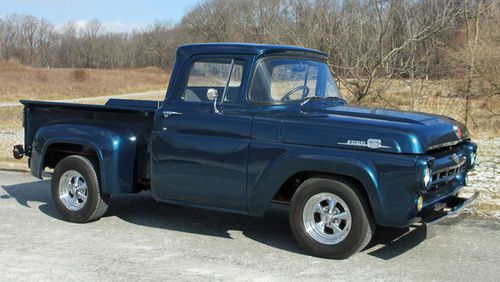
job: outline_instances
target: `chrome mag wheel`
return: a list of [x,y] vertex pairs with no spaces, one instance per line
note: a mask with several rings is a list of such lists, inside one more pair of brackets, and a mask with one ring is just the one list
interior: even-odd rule
[[67,170],[61,177],[59,183],[59,197],[61,201],[66,208],[71,211],[78,211],[83,208],[87,201],[88,193],[88,189],[86,181],[80,173],[74,170]]
[[312,196],[306,203],[303,210],[303,222],[306,232],[317,242],[328,245],[334,245],[343,241],[349,233],[351,226],[352,219],[351,214],[347,205],[341,198],[334,194],[330,193],[319,193]]

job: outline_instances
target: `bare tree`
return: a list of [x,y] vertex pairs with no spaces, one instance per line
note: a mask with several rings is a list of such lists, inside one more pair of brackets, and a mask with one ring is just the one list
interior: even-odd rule
[[471,108],[471,92],[475,69],[476,52],[477,48],[479,35],[480,31],[480,15],[483,11],[483,0],[478,0],[475,8],[472,8],[472,19],[471,17],[469,9],[470,4],[469,0],[464,1],[465,8],[463,9],[465,22],[465,26],[467,42],[467,51],[468,55],[467,68],[467,80],[465,94],[465,117],[464,115],[465,124],[468,125]]
[[86,66],[88,67],[97,68],[100,66],[99,62],[99,58],[102,53],[98,48],[99,41],[99,37],[103,34],[104,30],[101,22],[97,19],[93,19],[86,23],[84,29],[81,30],[81,36],[84,45]]
[[38,27],[38,21],[35,17],[31,16],[26,16],[21,18],[21,43],[23,47],[23,52],[28,53],[24,57],[23,62],[29,64],[35,64],[36,34]]
[[[428,40],[429,38],[448,27],[450,19],[456,16],[459,11],[456,6],[454,1],[442,1],[430,3],[436,5],[435,14],[432,18],[425,20],[417,25],[413,25],[411,30],[406,33],[399,33],[394,22],[400,22],[404,23],[408,21],[408,14],[411,13],[416,18],[421,15],[421,10],[415,7],[402,13],[400,9],[401,2],[391,2],[373,1],[372,7],[375,24],[368,19],[366,22],[370,24],[362,25],[358,27],[361,33],[360,40],[364,40],[357,45],[349,44],[345,47],[355,55],[356,59],[353,64],[339,67],[348,70],[347,76],[356,78],[354,80],[345,80],[346,86],[353,92],[355,101],[359,102],[368,95],[372,86],[374,79],[383,75],[394,76],[393,69],[398,69],[396,57],[405,51],[410,49],[421,42]],[[399,38],[396,41],[390,34],[398,34]],[[344,40],[349,40],[347,35]],[[371,32],[374,36],[368,36]],[[393,5],[390,3],[399,3]]]

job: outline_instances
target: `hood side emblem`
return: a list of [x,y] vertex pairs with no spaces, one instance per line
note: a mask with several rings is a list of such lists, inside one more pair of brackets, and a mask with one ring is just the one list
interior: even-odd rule
[[375,149],[384,148],[390,149],[392,147],[388,146],[382,145],[382,141],[379,139],[371,139],[371,138],[366,141],[362,140],[348,140],[345,142],[338,142],[337,144],[341,145],[345,145],[361,147],[367,147],[371,149]]

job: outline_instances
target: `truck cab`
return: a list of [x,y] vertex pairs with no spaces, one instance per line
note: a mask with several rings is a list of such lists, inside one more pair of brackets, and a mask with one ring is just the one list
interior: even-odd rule
[[377,225],[404,227],[420,221],[433,223],[455,215],[476,198],[478,193],[467,199],[458,196],[459,190],[467,184],[467,173],[474,167],[477,149],[464,125],[450,118],[430,114],[351,106],[342,97],[328,66],[326,53],[315,50],[290,46],[222,43],[185,45],[178,48],[176,60],[164,101],[111,100],[101,106],[30,101],[21,101],[24,105],[25,144],[14,147],[14,157],[28,156],[32,174],[41,179],[44,168],[53,168],[52,191],[54,202],[65,219],[74,222],[86,222],[99,219],[105,213],[111,195],[121,193],[133,193],[148,189],[157,201],[257,216],[262,216],[272,202],[289,206],[291,229],[299,244],[313,255],[331,258],[346,258],[367,245]]

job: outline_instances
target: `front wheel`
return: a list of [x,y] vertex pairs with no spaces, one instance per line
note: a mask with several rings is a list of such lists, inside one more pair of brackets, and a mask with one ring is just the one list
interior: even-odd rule
[[110,196],[101,192],[97,171],[93,163],[85,157],[78,155],[73,155],[65,158],[57,164],[52,175],[51,186],[52,197],[57,208],[65,220],[77,223],[84,223],[97,220],[107,211]]
[[299,243],[305,250],[313,255],[321,257],[339,259],[347,258],[359,250],[363,249],[370,241],[375,228],[375,224],[366,200],[364,196],[355,184],[348,181],[328,178],[312,178],[303,182],[292,197],[289,218],[293,234]]

